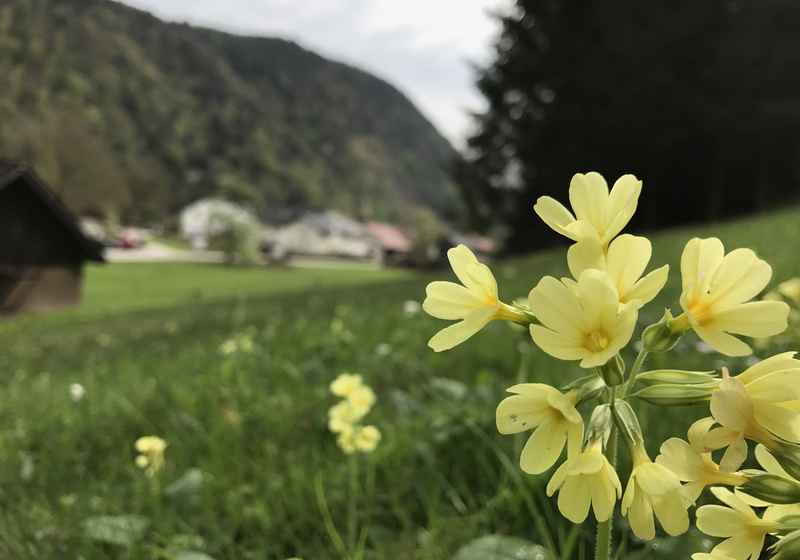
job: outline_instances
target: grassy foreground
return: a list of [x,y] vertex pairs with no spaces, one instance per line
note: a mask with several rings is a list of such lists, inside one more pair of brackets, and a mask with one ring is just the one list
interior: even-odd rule
[[[544,551],[516,540],[518,556],[496,556],[463,547],[482,535],[510,535],[554,547],[563,559],[589,558],[594,529],[591,522],[577,528],[562,520],[543,491],[549,476],[527,477],[515,466],[522,440],[496,434],[493,412],[505,388],[521,379],[565,383],[580,374],[579,369],[537,352],[524,333],[498,323],[456,351],[435,356],[425,342],[443,323],[405,309],[405,301],[422,299],[427,278],[401,273],[237,270],[180,265],[121,265],[89,270],[85,305],[74,311],[2,322],[0,418],[0,558],[284,559],[293,557],[314,560],[340,557],[330,539],[332,524],[345,541],[364,542],[364,559],[545,559]],[[692,236],[719,235],[728,247],[750,246],[775,267],[775,282],[800,274],[796,243],[800,235],[800,212],[794,210],[721,226],[679,230],[655,236],[652,266],[671,263],[671,283],[660,301],[647,307],[641,322],[656,320],[666,304],[675,308],[680,283],[678,261],[684,243]],[[378,402],[366,420],[379,426],[385,437],[375,453],[356,462],[356,483],[351,485],[352,463],[340,453],[326,427],[329,382],[344,370],[361,373],[377,392]],[[562,249],[494,265],[504,299],[525,294],[543,274],[565,275],[565,254]],[[703,407],[669,412],[643,407],[651,455],[666,436],[680,434],[690,422],[704,414]],[[623,536],[626,558],[684,558],[703,546],[698,534],[660,540],[646,545]],[[134,464],[133,440],[150,433],[168,440],[165,471],[149,480]],[[717,357],[699,354],[690,335],[666,362],[652,361],[649,366],[705,367]],[[224,355],[219,345],[233,336],[251,337],[254,350]],[[74,382],[86,388],[82,399],[74,400],[69,389]],[[777,347],[758,351],[762,357],[778,351]]]

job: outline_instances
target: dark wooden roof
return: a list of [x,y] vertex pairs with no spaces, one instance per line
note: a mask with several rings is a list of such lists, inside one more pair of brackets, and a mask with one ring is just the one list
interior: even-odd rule
[[[0,196],[6,191],[12,189],[23,188],[37,199],[39,203],[38,207],[50,213],[52,220],[65,237],[62,241],[67,241],[72,251],[79,259],[100,262],[104,261],[102,244],[87,237],[81,230],[76,218],[50,189],[40,177],[29,167],[23,164],[0,159]],[[2,231],[0,231],[0,243],[2,243]]]

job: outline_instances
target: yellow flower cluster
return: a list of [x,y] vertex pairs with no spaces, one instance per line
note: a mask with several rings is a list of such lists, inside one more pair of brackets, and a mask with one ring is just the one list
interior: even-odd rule
[[135,448],[139,454],[135,460],[136,466],[144,470],[147,476],[153,477],[163,468],[165,461],[164,455],[168,444],[162,438],[155,436],[144,436],[139,438],[135,442]]
[[361,375],[342,373],[330,384],[330,391],[334,395],[343,399],[328,410],[328,425],[331,432],[337,434],[337,443],[341,450],[348,455],[357,452],[368,453],[374,451],[381,439],[381,434],[378,428],[372,425],[361,425],[360,421],[367,415],[374,405],[376,398],[374,393],[370,387],[364,384]]
[[[622,233],[636,212],[643,183],[632,175],[622,175],[610,189],[600,173],[575,174],[569,186],[570,210],[551,197],[541,197],[534,206],[535,213],[551,228],[571,240],[565,259],[571,278],[543,277],[531,290],[526,301],[501,302],[495,277],[464,245],[447,252],[458,282],[431,282],[422,309],[436,318],[459,321],[436,334],[428,344],[437,352],[458,346],[495,319],[525,325],[535,346],[556,359],[576,362],[585,373],[560,389],[543,383],[520,383],[508,389],[510,395],[497,406],[496,423],[501,435],[532,431],[520,454],[520,468],[528,474],[543,474],[564,459],[552,475],[546,489],[548,497],[558,493],[557,508],[570,522],[583,523],[591,510],[609,539],[616,503],[636,536],[647,541],[656,537],[656,520],[668,535],[680,535],[690,528],[690,510],[706,488],[726,506],[701,506],[697,511],[697,527],[708,535],[726,539],[709,553],[696,553],[693,560],[757,560],[767,534],[779,538],[773,558],[800,558],[800,516],[800,483],[800,363],[790,351],[756,363],[736,376],[723,367],[720,372],[693,372],[670,369],[642,372],[648,354],[670,352],[688,331],[694,332],[703,342],[724,356],[747,356],[753,351],[741,336],[763,339],[785,331],[790,310],[784,299],[800,303],[800,278],[782,283],[773,297],[757,299],[772,279],[772,268],[749,248],[726,251],[719,238],[690,239],[681,255],[681,314],[676,317],[667,308],[661,321],[645,327],[634,364],[628,369],[622,356],[636,329],[640,309],[656,298],[669,278],[669,265],[649,269],[653,250],[648,238]],[[639,399],[658,406],[707,405],[708,414],[691,425],[685,440],[674,436],[663,443],[654,461],[650,457],[633,405]],[[622,438],[633,466],[624,491],[615,464],[616,442]],[[748,440],[759,444],[755,453],[764,471],[740,470],[748,456]],[[597,558],[609,558],[599,546]],[[581,411],[592,411],[587,423]],[[753,508],[765,509],[760,518]]]

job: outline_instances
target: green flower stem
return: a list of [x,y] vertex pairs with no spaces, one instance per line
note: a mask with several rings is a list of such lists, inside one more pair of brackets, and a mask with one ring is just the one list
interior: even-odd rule
[[[597,525],[597,532],[595,554],[595,560],[610,560],[611,555],[613,528],[613,522],[614,518],[613,513],[608,520]],[[634,385],[648,355],[648,351],[642,348],[638,354],[632,366],[627,382],[622,385],[619,396],[616,393],[616,388],[612,388],[610,399],[612,405],[617,397],[624,398],[628,392]],[[616,468],[617,456],[617,444],[618,436],[616,427],[612,427],[612,429],[606,449],[606,456],[612,467]]]
[[348,512],[348,547],[350,551],[355,550],[358,534],[358,495],[359,491],[358,476],[358,457],[353,453],[349,458],[349,481]]
[[314,484],[318,507],[322,516],[324,525],[327,533],[335,549],[342,558],[348,558],[349,556],[347,548],[339,533],[336,528],[332,518],[325,494],[322,474],[318,473]]
[[[595,555],[595,560],[610,560],[611,555],[614,515],[612,513],[608,520],[597,525],[597,529]],[[608,442],[606,449],[606,456],[612,467],[616,468],[617,454],[617,431],[616,427],[612,427]]]
[[628,380],[622,387],[620,398],[624,398],[632,387],[635,385],[636,379],[642,368],[646,359],[650,352],[642,348],[636,358],[631,369]]

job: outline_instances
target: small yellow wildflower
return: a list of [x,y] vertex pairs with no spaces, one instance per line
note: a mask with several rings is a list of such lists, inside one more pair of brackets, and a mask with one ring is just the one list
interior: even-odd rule
[[672,536],[677,536],[688,530],[689,523],[687,506],[681,493],[681,485],[678,477],[665,467],[652,461],[642,447],[637,446],[632,449],[633,469],[621,503],[621,513],[628,517],[631,528],[636,536],[644,540],[652,540],[655,536],[654,514],[666,532]]
[[591,269],[603,270],[607,272],[619,295],[619,300],[621,304],[634,303],[638,309],[653,300],[664,286],[668,278],[669,265],[665,265],[641,278],[652,256],[652,246],[647,238],[624,234],[612,241],[606,252],[595,239],[585,239],[571,246],[568,252],[568,265],[573,277],[578,279],[584,270]]
[[502,319],[526,323],[526,315],[499,300],[496,280],[490,269],[478,261],[474,254],[464,245],[458,245],[447,252],[452,269],[462,284],[440,281],[429,283],[426,290],[427,296],[423,303],[424,311],[434,317],[446,320],[459,320],[459,322],[443,329],[430,339],[429,346],[436,352],[448,350],[460,344],[478,332],[492,320]]
[[727,369],[723,367],[723,379],[712,395],[710,406],[712,415],[721,427],[711,430],[706,437],[706,445],[713,450],[728,446],[721,463],[722,470],[729,472],[738,469],[747,457],[747,438],[771,447],[781,439],[794,443],[800,443],[800,413],[797,406],[800,399],[800,361],[794,358],[794,352],[787,352],[771,357],[756,364],[734,378],[730,376]]
[[700,239],[696,237],[687,243],[682,256],[681,265],[683,290],[680,301],[685,314],[675,319],[676,328],[692,328],[702,340],[718,351],[729,356],[742,356],[752,354],[752,348],[732,334],[754,337],[765,337],[778,334],[786,329],[789,310],[787,303],[774,301],[750,301],[764,289],[771,279],[772,270],[769,264],[758,258],[751,249],[736,249],[725,255],[723,243],[717,238]]
[[352,405],[349,401],[343,400],[329,409],[328,414],[328,426],[330,430],[335,433],[340,433],[351,427],[366,415],[367,411],[362,408],[358,409]]
[[586,239],[596,239],[603,248],[628,224],[637,207],[642,184],[634,175],[628,174],[621,176],[614,184],[610,194],[605,180],[597,171],[584,174],[575,174],[570,182],[569,197],[574,214],[550,196],[539,197],[534,207],[536,214],[550,227],[557,232],[575,241]]
[[691,556],[692,560],[735,560],[735,559],[722,553],[716,552],[710,553],[695,553]]
[[134,446],[139,453],[135,461],[137,466],[145,471],[148,476],[153,476],[159,472],[164,466],[164,455],[167,444],[163,439],[156,436],[144,436],[137,439]]
[[707,505],[697,509],[697,529],[709,536],[726,539],[712,550],[712,555],[726,555],[735,560],[758,560],[764,545],[766,535],[778,529],[778,522],[765,513],[764,518],[759,518],[748,504],[728,490],[723,488],[715,487],[710,490],[719,500],[729,506]]
[[576,524],[583,523],[587,517],[591,505],[598,522],[608,521],[613,512],[614,506],[622,493],[621,483],[617,474],[602,452],[602,440],[598,439],[588,445],[581,452],[577,446],[570,444],[568,459],[556,470],[548,484],[546,491],[549,497],[559,490],[558,508],[565,517]]
[[549,385],[532,383],[514,385],[507,390],[515,395],[505,398],[498,406],[496,412],[496,422],[498,430],[501,434],[513,434],[528,430],[535,429],[522,450],[520,460],[520,469],[531,474],[540,474],[553,466],[558,459],[568,439],[581,440],[583,427],[583,421],[575,407],[577,396],[575,390],[564,394]]
[[779,284],[777,290],[782,295],[795,303],[800,304],[800,278],[792,278]]
[[337,396],[343,397],[347,397],[357,389],[361,388],[363,384],[361,375],[345,373],[341,374],[331,383],[330,388],[331,393]]
[[370,425],[359,428],[354,435],[354,444],[358,451],[368,453],[374,451],[381,439],[381,434],[377,427]]
[[357,449],[355,438],[355,429],[352,425],[348,425],[338,433],[337,440],[337,444],[344,453],[348,455],[355,453]]
[[688,432],[689,443],[679,438],[671,438],[662,444],[656,463],[665,467],[675,474],[681,481],[689,483],[681,487],[688,504],[694,504],[706,486],[717,485],[726,485],[737,486],[747,482],[747,477],[740,473],[729,473],[721,471],[719,466],[713,461],[710,450],[705,447],[706,435],[716,420],[712,418],[705,418],[693,423]]
[[376,399],[375,394],[371,388],[367,386],[363,386],[354,390],[348,395],[347,400],[357,412],[363,416],[369,412],[374,404]]
[[637,309],[634,305],[620,306],[618,293],[605,272],[590,269],[583,271],[573,289],[552,277],[544,277],[529,294],[529,304],[533,313],[541,323],[530,328],[533,341],[546,353],[563,360],[581,360],[580,367],[587,368],[601,366],[614,356],[630,341],[637,319]]

